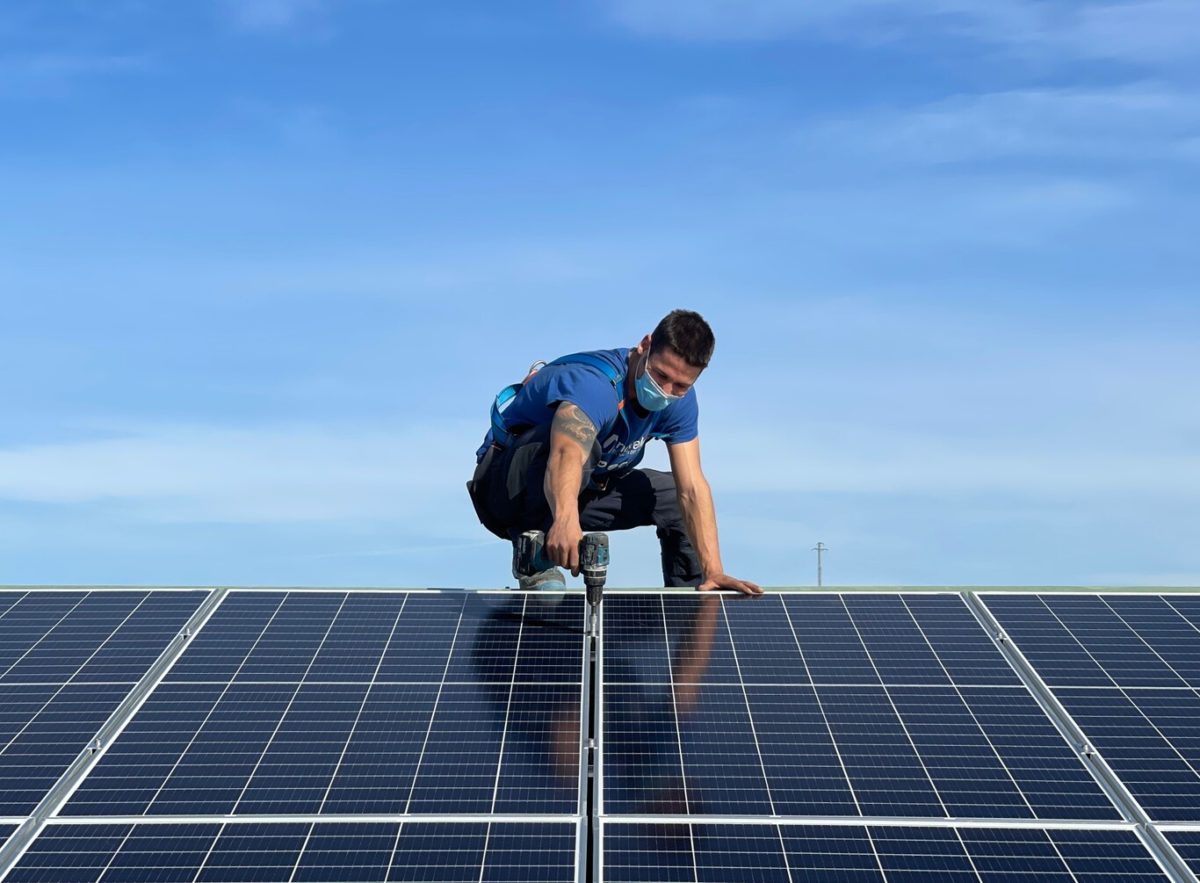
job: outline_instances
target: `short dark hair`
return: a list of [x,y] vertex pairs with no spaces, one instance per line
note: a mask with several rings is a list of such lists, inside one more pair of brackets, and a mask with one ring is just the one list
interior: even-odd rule
[[702,369],[707,367],[715,347],[715,338],[711,328],[698,312],[680,309],[675,309],[668,314],[658,323],[651,336],[650,354],[656,353],[667,347],[675,351],[691,366]]

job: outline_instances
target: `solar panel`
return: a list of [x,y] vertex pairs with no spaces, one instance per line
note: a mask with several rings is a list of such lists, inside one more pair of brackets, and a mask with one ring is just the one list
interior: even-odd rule
[[367,813],[578,814],[585,605],[579,596],[538,597],[468,593],[233,592],[229,596],[65,806],[64,815],[250,815]]
[[953,881],[999,883],[1030,879],[1071,883],[1111,883],[1115,881],[1164,881],[1170,879],[1133,831],[1021,828],[739,824],[605,822],[602,828],[604,883],[637,883],[727,881],[757,881],[761,883],[797,883],[801,881],[835,880],[839,883]]
[[989,609],[1050,687],[1200,687],[1200,607],[1194,598],[1167,595],[1015,594],[988,593],[982,596]]
[[1165,835],[1171,844],[1183,858],[1193,873],[1200,875],[1200,830],[1182,830],[1178,831],[1168,831]]
[[23,815],[31,812],[174,638],[206,597],[206,592],[86,591],[0,592],[0,783],[0,814]]
[[448,883],[521,883],[574,883],[577,879],[578,821],[557,822],[328,822],[276,823],[50,824],[7,876],[6,883],[77,883],[82,880],[109,883],[175,883],[245,883],[249,881],[294,881],[298,883],[334,883],[338,881],[444,881]]
[[887,816],[953,818],[1120,820],[1120,814],[957,595],[770,595],[757,598],[661,595],[616,595],[604,601],[602,811],[607,814]]
[[1143,595],[1010,595],[989,593],[983,597],[990,610],[1095,747],[1153,820],[1166,821],[1200,821],[1200,692],[1200,607],[1194,597]]
[[[1132,803],[1068,741],[1062,711],[1022,680],[1025,665],[986,633],[978,599],[949,592],[784,593],[752,598],[713,593],[608,593],[604,605],[596,684],[590,676],[582,596],[448,591],[232,590],[31,844],[0,816],[0,844],[21,859],[2,881],[539,881],[581,881],[594,851],[597,881],[993,880],[1042,879],[1076,883],[1180,879],[1179,861],[1153,826],[1139,826]],[[1200,805],[1200,598],[1183,597],[987,595],[1005,629],[1155,820],[1194,822]],[[0,741],[50,745],[73,729],[94,735],[204,599],[205,592],[0,592]],[[600,713],[594,807],[586,790],[589,683]],[[13,752],[27,767],[4,797],[40,801],[36,752]],[[1171,830],[1164,835],[1194,864],[1200,851],[1197,831]],[[178,622],[166,631],[157,595],[174,595]],[[585,807],[594,814],[596,840],[582,828]],[[52,785],[63,770],[46,761],[42,776]]]

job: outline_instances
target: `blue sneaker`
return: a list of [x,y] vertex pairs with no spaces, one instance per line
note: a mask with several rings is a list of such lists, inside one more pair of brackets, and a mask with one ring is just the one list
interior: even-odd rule
[[551,567],[531,575],[522,575],[518,577],[519,589],[526,591],[562,591],[566,589],[565,575],[563,571],[556,567]]

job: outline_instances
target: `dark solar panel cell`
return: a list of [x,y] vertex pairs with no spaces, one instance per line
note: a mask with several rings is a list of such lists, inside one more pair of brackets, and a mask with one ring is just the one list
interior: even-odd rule
[[367,701],[358,719],[321,811],[334,814],[377,813],[404,813],[439,688],[434,684],[377,684],[371,688]]
[[949,684],[948,676],[899,596],[864,594],[860,595],[845,595],[843,599],[861,638],[885,684]]
[[[605,809],[611,813],[646,813],[661,805],[692,814],[830,814],[1037,819],[1120,819],[1120,815],[1056,728],[994,648],[981,653],[964,647],[969,635],[991,649],[995,647],[959,598],[948,595],[929,605],[918,602],[914,614],[901,596],[862,595],[832,607],[828,596],[805,596],[797,601],[817,600],[819,616],[808,615],[806,623],[831,622],[844,638],[848,627],[888,660],[888,686],[840,684],[797,685],[684,680],[673,683],[609,683],[604,692]],[[776,629],[783,606],[729,598],[721,602],[731,628],[735,667],[756,633]],[[925,619],[967,684],[953,687],[922,626]],[[605,631],[604,669],[642,651],[642,645],[625,639],[610,649]],[[769,636],[760,659],[779,663],[785,642]],[[783,617],[804,618],[807,609],[799,603]],[[659,599],[670,610],[686,597],[665,596]],[[628,673],[643,669],[637,657],[622,667]],[[887,621],[901,622],[888,634]]]
[[16,697],[17,704],[0,712],[0,717],[9,735],[0,749],[0,781],[4,786],[0,794],[0,815],[23,815],[32,811],[79,753],[83,751],[128,692],[129,685],[92,684],[79,686],[69,684],[52,688],[52,695],[44,701],[20,688],[8,687],[8,698]]
[[72,679],[73,683],[96,682],[114,682],[135,683],[148,671],[171,640],[175,638],[206,597],[206,592],[163,591],[151,593],[143,599],[114,633],[103,642]]
[[683,824],[619,824],[607,823],[603,831],[604,853],[604,878],[611,883],[650,883],[657,880],[663,883],[695,883],[696,873],[692,845],[691,826]]
[[319,650],[347,596],[339,593],[292,593],[286,599],[249,652],[234,679],[241,682],[256,681],[297,682],[304,677],[315,655]]
[[338,682],[353,681],[369,684],[374,677],[382,656],[395,629],[409,595],[376,593],[349,594],[307,673],[306,680],[310,682]]
[[522,609],[528,596],[522,595],[515,598],[468,595],[466,605],[446,675],[447,681],[492,682],[508,683],[512,681],[520,642],[523,635]]
[[1021,686],[1020,680],[962,599],[956,595],[932,594],[909,594],[903,596],[903,601],[954,683],[963,686]]
[[737,669],[744,683],[810,683],[805,664],[779,596],[764,595],[727,600],[722,605],[726,622],[732,639]]
[[1200,698],[1191,690],[1058,689],[1057,693],[1064,706],[1142,806],[1157,821],[1195,821],[1200,816],[1200,760],[1194,748],[1200,735]]
[[244,592],[232,592],[227,595],[165,677],[166,681],[201,681],[228,682],[236,673],[286,599],[286,593]]
[[198,824],[174,825],[135,826],[122,842],[102,876],[104,883],[191,883],[198,869],[205,860],[214,839],[220,829],[220,824]]
[[28,593],[24,591],[0,591],[0,622],[2,622],[4,617],[8,610],[18,603]]
[[603,859],[606,879],[628,883],[668,880],[746,881],[751,880],[863,883],[949,881],[968,883],[1003,883],[1033,879],[1059,883],[1131,881],[1161,883],[1168,879],[1132,831],[1096,831],[884,826],[697,825],[608,824],[603,830]]
[[196,879],[197,883],[274,883],[289,880],[299,859],[312,825],[308,824],[252,824],[225,825],[215,840]]
[[817,826],[781,826],[780,830],[793,883],[823,883],[830,880],[839,883],[884,883],[876,854],[866,828]]
[[143,708],[69,801],[64,814],[268,814],[405,812],[411,803],[411,812],[492,812],[495,797],[497,812],[574,813],[578,783],[580,707],[579,685],[446,684],[440,691],[436,684],[236,684],[165,684]]
[[840,595],[788,595],[782,599],[804,655],[807,669],[815,684],[879,684],[879,677]]
[[784,815],[855,815],[858,811],[843,768],[815,691],[810,687],[781,685],[777,686],[748,686],[746,690],[765,769],[771,786],[775,812]]
[[243,881],[318,883],[381,881],[448,881],[452,883],[569,883],[576,878],[576,822],[558,823],[492,823],[414,822],[381,824],[360,822],[324,823],[288,823],[93,825],[50,825],[42,831],[7,879],[26,883],[110,883],[172,883],[197,880],[236,883]]
[[985,596],[985,602],[1001,626],[1016,642],[1020,650],[1044,681],[1051,686],[1111,686],[1113,682],[1100,665],[1086,650],[1070,631],[1036,595],[1006,595],[990,594]]
[[402,883],[454,883],[478,880],[483,859],[488,826],[482,823],[437,823],[417,826],[413,825],[402,826],[395,847],[393,863],[388,879]]
[[[603,605],[604,631],[603,638],[605,659],[604,674],[606,683],[668,683],[671,679],[672,660],[665,628],[664,598],[654,595],[613,595],[605,600]],[[697,608],[689,604],[687,608],[691,612]]]
[[[1163,661],[1108,605],[1102,597],[1081,595],[1042,596],[1046,606],[1070,631],[1111,678],[1121,686],[1152,686],[1181,687],[1187,685]],[[1020,635],[1014,635],[1020,643]]]
[[192,742],[225,688],[219,684],[161,684],[154,692],[89,774],[62,812],[69,815],[141,814],[152,801],[180,758]]
[[1189,595],[1175,594],[1163,595],[1164,601],[1196,628],[1200,629],[1200,596],[1193,594]]
[[687,708],[678,689],[676,702],[683,741],[683,760],[688,790],[689,813],[694,814],[712,813],[760,815],[771,814],[772,806],[741,686],[704,685],[692,706]]
[[503,751],[493,811],[499,813],[550,812],[568,814],[576,812],[578,804],[580,743],[580,692],[577,684],[539,685],[519,683],[513,687],[502,736]]
[[146,593],[92,593],[63,616],[3,672],[4,681],[30,683],[63,683],[71,679],[146,598]]
[[[146,811],[155,814],[225,814],[231,812],[273,735],[279,720],[291,700],[295,686],[282,684],[235,684],[223,696],[167,777]],[[76,794],[82,796],[87,785],[88,780]]]
[[318,684],[303,684],[296,693],[232,810],[235,814],[306,814],[319,812],[331,779],[338,766],[369,686],[365,684]]
[[1073,883],[1073,879],[1051,838],[1046,831],[1027,829],[988,829],[962,828],[957,831],[980,875],[985,881],[999,881],[1032,878],[1049,883]]
[[868,687],[818,687],[817,691],[863,815],[906,816],[944,816],[946,812],[884,689]]
[[1170,599],[1160,596],[1105,596],[1105,601],[1118,616],[1143,639],[1173,672],[1193,687],[1200,687],[1200,629],[1184,617],[1169,603]]
[[1015,781],[1039,818],[1046,820],[1055,819],[1116,820],[1121,816],[1028,692],[1014,689],[963,688],[962,695],[1003,761],[1008,772]]
[[[678,683],[739,683],[738,663],[724,613],[724,604],[720,595],[704,594],[689,597],[673,598],[664,610],[672,670],[669,675]],[[621,659],[622,653],[614,653],[614,659]]]
[[5,878],[6,883],[80,883],[84,881],[99,881],[103,873],[132,830],[132,825],[49,826],[44,829]]
[[502,730],[503,701],[499,695],[490,696],[472,685],[447,684],[442,689],[416,777],[409,806],[409,812],[436,814],[453,812],[488,813],[491,808],[501,747],[497,733]]
[[0,621],[0,681],[9,679],[6,674],[59,623],[84,601],[87,592],[31,592],[6,611]]
[[604,809],[610,813],[687,813],[683,787],[683,772],[672,692],[669,685],[630,685],[614,684],[605,688],[603,762]]
[[697,883],[721,883],[735,879],[765,883],[789,883],[789,877],[780,834],[776,826],[736,826],[696,824],[691,827]]
[[292,878],[295,883],[381,883],[386,880],[397,835],[397,825],[393,823],[358,823],[354,824],[315,824]]
[[544,823],[512,824],[493,824],[489,828],[482,878],[483,883],[567,883],[576,879],[576,833],[574,824]]
[[923,883],[931,879],[948,883],[979,883],[970,859],[955,829],[945,828],[920,828],[872,827],[870,833],[880,864],[889,883]]
[[565,597],[532,595],[526,601],[515,679],[519,682],[545,683],[554,682],[569,684],[579,683],[582,653],[584,648],[584,600],[577,595]]
[[1034,812],[1026,801],[996,748],[963,698],[952,688],[891,688],[890,695],[950,817],[1033,818]]
[[1166,879],[1164,873],[1132,831],[1055,830],[1050,835],[1060,854],[1078,883],[1111,883],[1115,879],[1136,883],[1140,881],[1160,881]]
[[1165,836],[1195,874],[1200,875],[1200,830],[1195,831],[1180,831],[1166,832]]
[[464,618],[465,597],[457,593],[435,594],[413,593],[408,597],[380,667],[378,679],[385,681],[440,681],[446,668],[447,660],[458,633],[460,621]]

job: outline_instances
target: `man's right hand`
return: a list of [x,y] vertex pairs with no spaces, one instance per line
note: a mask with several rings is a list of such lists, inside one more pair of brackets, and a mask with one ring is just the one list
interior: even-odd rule
[[569,569],[573,577],[580,574],[580,546],[583,536],[583,532],[577,520],[570,522],[561,519],[554,522],[546,536],[545,549],[546,557],[556,565]]

